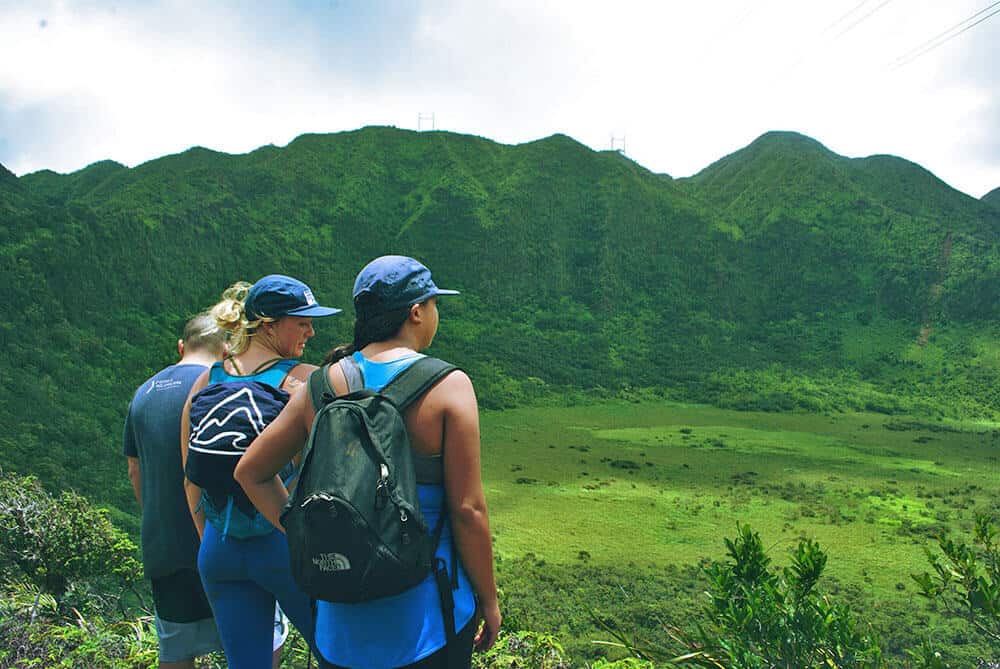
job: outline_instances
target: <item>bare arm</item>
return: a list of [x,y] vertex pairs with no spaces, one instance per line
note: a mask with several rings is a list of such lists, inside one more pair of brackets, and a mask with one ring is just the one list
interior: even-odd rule
[[255,507],[278,529],[284,531],[280,523],[280,514],[288,498],[288,493],[279,476],[281,469],[300,453],[308,436],[313,416],[313,410],[307,386],[303,385],[294,390],[290,402],[252,443],[240,459],[234,472],[234,478],[240,484]]
[[128,476],[130,481],[140,510],[142,509],[141,478],[140,480],[140,463],[138,457],[127,456],[128,468]]
[[[185,403],[182,413],[180,431],[181,435],[180,442],[182,467],[186,468],[188,449],[188,442],[190,434],[190,414],[191,398],[199,391],[207,386],[209,373],[207,370],[198,378],[193,386]],[[184,483],[185,494],[190,512],[200,539],[203,537],[206,522],[204,512],[198,509],[201,500],[202,490],[185,476]]]
[[471,382],[464,372],[453,372],[438,385],[450,397],[444,411],[444,474],[448,508],[457,549],[479,601],[478,615],[485,621],[475,640],[477,650],[487,650],[495,643],[501,623],[493,565],[493,557],[488,515],[480,470],[480,438],[478,408],[475,393]]

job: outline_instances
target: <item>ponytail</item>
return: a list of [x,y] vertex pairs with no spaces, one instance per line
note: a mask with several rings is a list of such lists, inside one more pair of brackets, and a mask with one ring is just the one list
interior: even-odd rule
[[245,301],[253,285],[246,282],[240,281],[235,283],[224,291],[220,301],[210,309],[210,313],[215,320],[216,324],[219,329],[229,333],[229,357],[234,357],[246,351],[249,347],[252,338],[261,324],[274,319],[262,318],[252,321],[248,321],[246,316]]
[[362,349],[372,343],[389,339],[398,333],[410,315],[410,306],[374,315],[358,315],[355,321],[353,342],[346,344],[342,344],[331,349],[323,359],[323,364],[332,364]]

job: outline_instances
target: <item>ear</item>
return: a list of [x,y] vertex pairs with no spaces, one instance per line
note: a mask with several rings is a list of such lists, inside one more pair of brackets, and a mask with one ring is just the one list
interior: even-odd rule
[[184,354],[184,344],[183,339],[178,339],[177,342],[177,348],[178,354],[180,358],[183,358]]
[[409,320],[415,324],[420,324],[422,321],[424,316],[422,310],[422,303],[418,303],[410,306]]

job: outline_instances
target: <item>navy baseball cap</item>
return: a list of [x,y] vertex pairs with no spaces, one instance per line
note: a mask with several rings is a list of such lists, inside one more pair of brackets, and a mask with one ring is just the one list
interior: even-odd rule
[[283,275],[273,274],[259,279],[252,287],[244,303],[247,320],[253,321],[263,317],[276,318],[287,315],[307,317],[321,317],[341,313],[340,309],[325,307],[318,304],[309,287],[299,280]]
[[424,265],[413,258],[395,255],[387,255],[377,258],[364,267],[358,275],[354,284],[353,295],[356,308],[362,308],[369,313],[385,312],[406,307],[439,295],[458,295],[460,291],[438,288],[432,279],[430,270]]

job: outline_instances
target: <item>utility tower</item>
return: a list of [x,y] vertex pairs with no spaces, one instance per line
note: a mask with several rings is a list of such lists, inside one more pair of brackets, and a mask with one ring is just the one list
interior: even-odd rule
[[612,132],[610,147],[612,151],[617,151],[623,155],[626,153],[625,134],[617,138]]
[[424,123],[429,122],[429,130],[435,130],[435,116],[433,112],[427,113],[420,112],[418,115],[418,131],[424,130]]

